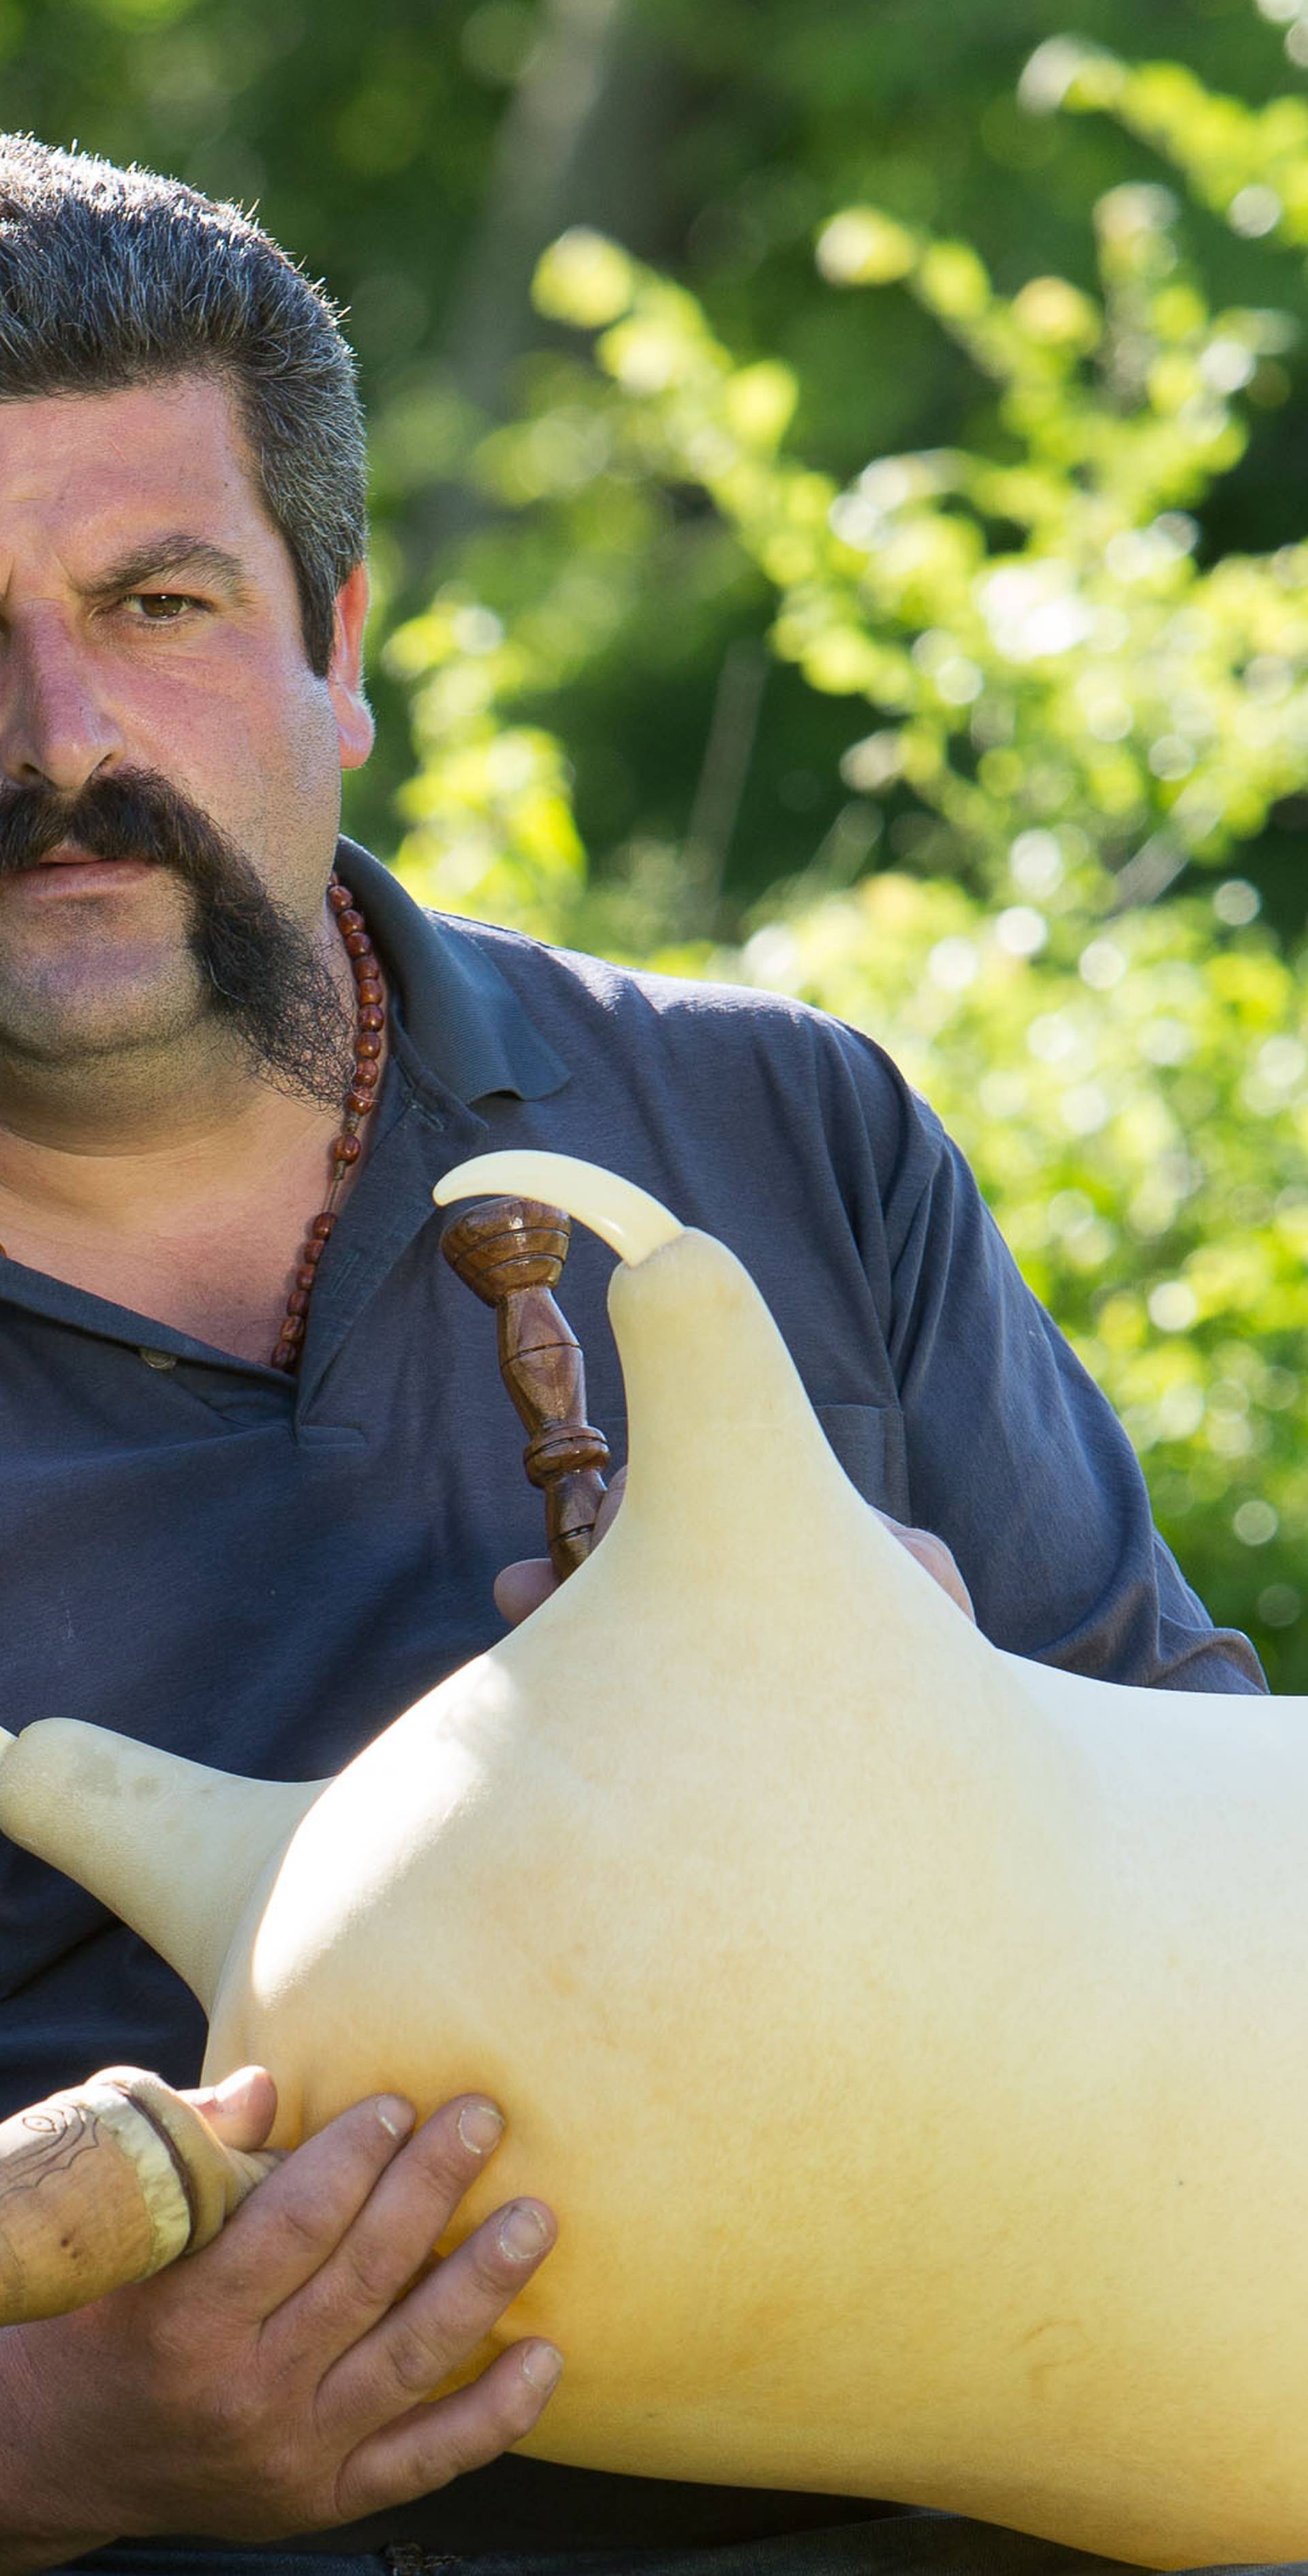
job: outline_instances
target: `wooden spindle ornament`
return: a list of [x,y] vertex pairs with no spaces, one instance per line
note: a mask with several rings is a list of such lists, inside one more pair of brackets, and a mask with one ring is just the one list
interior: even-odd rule
[[441,1245],[456,1274],[496,1311],[499,1361],[505,1384],[530,1437],[523,1456],[527,1476],[544,1493],[549,1556],[561,1580],[583,1562],[590,1549],[609,1453],[604,1437],[585,1421],[584,1356],[552,1293],[560,1278],[570,1242],[570,1220],[562,1210],[536,1202],[507,1198],[481,1204],[446,1229]]
[[156,2076],[131,2067],[113,2067],[0,2123],[0,2327],[64,2313],[127,2283],[140,2281],[211,2241],[250,2190],[282,2159],[273,2151],[245,2153],[225,2147],[202,2114]]

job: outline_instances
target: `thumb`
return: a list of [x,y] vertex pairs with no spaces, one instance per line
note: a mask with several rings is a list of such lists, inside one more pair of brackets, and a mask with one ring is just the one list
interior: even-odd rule
[[188,2091],[183,2097],[202,2114],[224,2146],[245,2153],[261,2147],[271,2128],[277,2111],[277,2089],[269,2071],[257,2066],[245,2066],[223,2079],[217,2086]]
[[500,1615],[511,1627],[519,1624],[541,1605],[558,1587],[558,1581],[548,1558],[518,1560],[505,1567],[496,1578],[493,1589],[495,1605]]

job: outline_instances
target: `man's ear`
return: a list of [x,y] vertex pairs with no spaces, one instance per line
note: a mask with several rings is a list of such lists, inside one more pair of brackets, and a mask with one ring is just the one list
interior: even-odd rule
[[333,649],[327,679],[337,730],[342,768],[349,770],[363,766],[372,750],[376,728],[363,688],[363,640],[369,600],[367,568],[361,563],[349,574],[335,601]]

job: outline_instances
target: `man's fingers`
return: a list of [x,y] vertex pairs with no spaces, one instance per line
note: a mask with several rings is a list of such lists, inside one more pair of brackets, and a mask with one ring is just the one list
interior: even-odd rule
[[512,1626],[519,1624],[541,1605],[558,1587],[559,1581],[548,1558],[516,1561],[503,1569],[496,1578],[493,1588],[495,1605],[501,1616]]
[[932,1532],[901,1524],[890,1515],[873,1506],[884,1526],[975,1624],[974,1606],[960,1570],[947,1544]]
[[[514,1561],[501,1571],[493,1587],[495,1604],[501,1616],[511,1625],[520,1624],[560,1587],[548,1557]],[[592,1547],[599,1544],[620,1509],[628,1470],[624,1466],[617,1471],[601,1499],[593,1531]]]
[[930,1532],[913,1529],[902,1533],[902,1542],[908,1550],[971,1621],[975,1624],[975,1610],[969,1592],[952,1553],[945,1542]]
[[[933,1533],[898,1523],[889,1513],[877,1510],[878,1519],[975,1624],[975,1612],[967,1586],[947,1544]],[[520,1624],[559,1587],[548,1558],[521,1560],[505,1568],[496,1580],[494,1594],[497,1609],[510,1625]],[[593,1545],[599,1544],[621,1505],[627,1473],[625,1466],[617,1471],[601,1502],[595,1525]]]
[[470,2360],[552,2247],[556,2231],[551,2213],[540,2202],[519,2199],[493,2214],[447,2258],[437,2264],[324,2379],[319,2393],[318,2420],[327,2440],[338,2443],[381,2428],[433,2391]]
[[486,2465],[532,2430],[559,2379],[563,2357],[548,2343],[537,2340],[518,2343],[499,2355],[478,2379],[432,2404],[420,2404],[360,2444],[345,2460],[337,2481],[336,2505],[341,2519],[351,2521],[387,2506],[411,2501],[448,2483],[451,2478]]
[[413,2128],[413,2106],[388,2094],[355,2105],[298,2150],[248,2199],[209,2249],[194,2258],[196,2275],[205,2266],[206,2289],[235,2315],[261,2325],[310,2280],[329,2259]]
[[540,2202],[518,2199],[493,2214],[455,2252],[435,2266],[329,2376],[320,2393],[320,2418],[336,2435],[378,2428],[435,2390],[474,2355],[553,2246],[556,2231],[551,2212]]
[[615,1519],[623,1499],[628,1469],[624,1464],[613,1475],[600,1502],[594,1527],[593,1546],[600,1542]]
[[72,2442],[73,2459],[100,2495],[119,2498],[86,2528],[158,2529],[274,2539],[419,2493],[495,2456],[534,2424],[551,2384],[538,2338],[435,2405],[430,2392],[481,2368],[491,2333],[554,2241],[551,2214],[535,2201],[512,2201],[432,2269],[432,2249],[501,2136],[504,2122],[484,2096],[460,2096],[409,2138],[413,2106],[386,2095],[356,2105],[281,2163],[212,2244],[190,2260],[44,2329],[65,2346],[88,2342],[82,2377],[89,2438]]
[[[503,2117],[485,2097],[470,2095],[453,2100],[430,2118],[380,2176],[368,2200],[323,2265],[268,2329],[274,2340],[282,2335],[297,2350],[308,2341],[320,2358],[324,2391],[331,2371],[392,2308],[429,2260],[464,2194],[493,2153],[503,2133]],[[415,2387],[401,2396],[405,2404],[424,2391]],[[351,2440],[368,2426],[350,2427]]]

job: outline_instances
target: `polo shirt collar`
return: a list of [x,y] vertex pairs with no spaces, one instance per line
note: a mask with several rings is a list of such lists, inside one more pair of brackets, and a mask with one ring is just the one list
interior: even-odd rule
[[[419,906],[386,867],[344,837],[337,846],[337,868],[354,891],[385,960],[400,1004],[391,1021],[394,1115],[383,1115],[361,1177],[344,1211],[336,1257],[315,1293],[296,1392],[296,1421],[305,1421],[336,1351],[378,1285],[432,1215],[431,1185],[453,1164],[481,1150],[488,1129],[474,1104],[498,1092],[529,1100],[555,1093],[571,1078],[567,1065],[542,1036],[511,986],[468,930]],[[57,1279],[13,1265],[6,1280],[2,1301],[169,1359],[202,1361],[207,1372],[228,1369],[245,1378],[270,1372]]]
[[416,903],[393,873],[358,845],[343,837],[337,846],[337,870],[359,897],[360,907],[398,987],[401,1027],[394,1033],[412,1079],[426,1073],[465,1106],[497,1092],[532,1100],[552,1094],[570,1079],[568,1067],[540,1033],[515,992],[471,934],[448,917],[436,917]]

